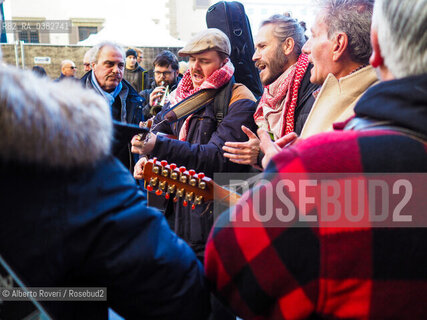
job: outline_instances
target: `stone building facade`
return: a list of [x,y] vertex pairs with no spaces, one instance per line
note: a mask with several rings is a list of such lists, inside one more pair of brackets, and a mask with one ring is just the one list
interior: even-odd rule
[[[14,66],[18,61],[18,65],[20,68],[31,69],[35,65],[43,66],[50,78],[56,79],[60,74],[60,65],[62,60],[69,59],[75,62],[77,68],[77,76],[80,77],[84,75],[83,60],[84,55],[91,47],[74,45],[57,45],[35,44],[23,44],[24,67],[22,64],[22,53],[20,45],[8,44],[1,44],[3,56],[3,61]],[[149,70],[153,68],[152,63],[156,55],[163,50],[169,50],[176,54],[180,48],[172,47],[147,47],[141,48],[144,53],[144,59],[142,65],[144,69]],[[50,64],[35,63],[35,57],[42,58],[40,57],[50,58]]]

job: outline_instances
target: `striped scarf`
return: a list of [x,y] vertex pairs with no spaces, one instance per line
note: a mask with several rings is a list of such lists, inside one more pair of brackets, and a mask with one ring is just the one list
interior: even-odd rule
[[[230,60],[222,67],[214,72],[204,81],[200,87],[196,88],[193,87],[193,83],[191,77],[190,70],[187,70],[180,82],[176,90],[172,92],[170,96],[171,108],[176,104],[197,92],[203,89],[217,89],[228,83],[231,79],[234,73],[234,67]],[[185,141],[187,138],[189,127],[189,123],[192,116],[191,114],[185,121],[179,133],[179,140]]]
[[[270,85],[266,86],[262,97],[254,115],[254,120],[259,127],[264,128],[269,131],[273,131],[275,139],[277,139],[289,133],[294,131],[294,119],[295,109],[297,105],[298,93],[300,85],[309,64],[308,56],[304,54],[301,54],[296,64],[292,68],[288,74],[280,77]],[[279,112],[281,112],[280,117],[275,116]]]

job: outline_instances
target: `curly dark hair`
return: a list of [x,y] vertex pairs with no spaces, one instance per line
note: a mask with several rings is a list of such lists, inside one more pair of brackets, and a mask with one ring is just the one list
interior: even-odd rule
[[157,66],[166,67],[171,66],[173,70],[177,71],[178,69],[179,71],[179,63],[177,58],[175,54],[174,55],[171,51],[165,50],[158,54],[153,62],[153,67]]

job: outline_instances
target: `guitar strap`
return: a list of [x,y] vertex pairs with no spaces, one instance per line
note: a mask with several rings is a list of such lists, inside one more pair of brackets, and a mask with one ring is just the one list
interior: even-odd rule
[[213,100],[217,92],[217,89],[205,89],[197,92],[185,99],[180,102],[170,109],[164,114],[163,114],[162,118],[170,123],[173,123],[181,119],[186,117],[204,107]]

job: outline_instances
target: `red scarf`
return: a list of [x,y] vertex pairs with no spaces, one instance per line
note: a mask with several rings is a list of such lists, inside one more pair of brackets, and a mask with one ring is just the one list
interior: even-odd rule
[[[171,107],[195,93],[203,89],[217,89],[221,87],[230,81],[234,73],[234,67],[230,60],[222,67],[214,72],[204,81],[200,87],[194,89],[189,68],[186,72],[180,82],[176,90],[171,94],[170,99],[171,103]],[[190,115],[185,121],[179,133],[179,140],[185,141],[187,138],[189,127],[189,122],[193,115]]]
[[307,69],[309,63],[307,55],[301,54],[295,66],[285,79],[280,77],[270,85],[266,86],[262,97],[253,118],[259,127],[265,127],[270,131],[278,123],[269,123],[268,119],[268,115],[276,110],[279,111],[284,99],[286,99],[283,108],[281,111],[282,117],[279,132],[275,132],[275,138],[279,138],[289,133],[294,131],[294,117],[295,109],[297,105],[298,93],[301,82]]

